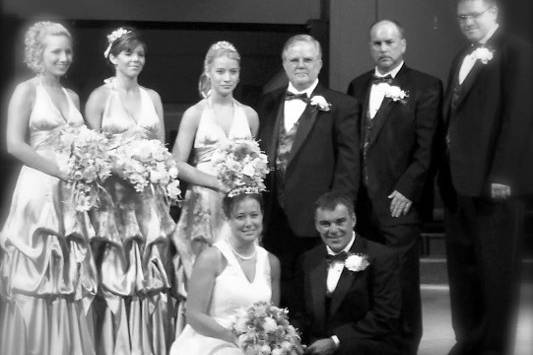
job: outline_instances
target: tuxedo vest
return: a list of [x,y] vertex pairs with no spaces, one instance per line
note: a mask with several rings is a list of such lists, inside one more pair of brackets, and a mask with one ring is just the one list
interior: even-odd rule
[[284,184],[285,180],[285,176],[289,158],[299,125],[301,117],[297,120],[288,132],[285,129],[283,109],[279,111],[282,116],[280,122],[278,136],[279,137],[276,155],[276,188],[279,205],[284,209],[285,203]]

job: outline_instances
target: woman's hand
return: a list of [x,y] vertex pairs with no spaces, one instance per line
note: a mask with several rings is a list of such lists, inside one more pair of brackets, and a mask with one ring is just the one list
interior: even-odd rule
[[224,193],[222,194],[227,194],[230,190],[229,188],[217,179],[214,189],[219,192]]

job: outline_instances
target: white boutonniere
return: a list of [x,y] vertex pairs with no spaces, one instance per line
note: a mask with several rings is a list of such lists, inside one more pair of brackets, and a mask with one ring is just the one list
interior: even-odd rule
[[310,105],[313,107],[317,108],[321,111],[327,112],[331,110],[332,105],[322,96],[320,95],[316,95],[318,96],[312,96],[310,100]]
[[480,47],[476,49],[472,52],[472,54],[473,58],[480,61],[482,64],[486,64],[493,59],[494,53],[494,52],[489,49],[485,47]]
[[409,92],[402,90],[399,86],[389,85],[391,84],[386,84],[385,91],[385,97],[390,99],[395,102],[400,101],[400,102],[405,104],[406,100],[409,96]]
[[344,265],[344,267],[350,271],[355,272],[357,272],[365,270],[370,264],[367,255],[361,254],[350,254],[346,259]]

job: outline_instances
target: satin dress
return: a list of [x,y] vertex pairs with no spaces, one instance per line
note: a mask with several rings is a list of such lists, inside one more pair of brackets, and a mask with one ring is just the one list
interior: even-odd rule
[[[76,212],[72,204],[71,190],[66,183],[57,178],[27,166],[22,166],[15,187],[7,219],[0,233],[0,297],[2,301],[0,327],[0,354],[17,354],[62,355],[94,354],[93,331],[91,312],[93,300],[97,290],[97,274],[91,253],[90,242],[94,235],[87,213]],[[60,132],[66,125],[83,126],[83,118],[65,89],[62,89],[68,101],[68,110],[64,116],[55,105],[40,80],[36,80],[34,104],[29,117],[29,145],[44,158],[57,161],[66,159],[59,154]]]
[[[251,306],[256,302],[270,302],[272,297],[271,280],[271,269],[267,251],[260,246],[256,246],[257,255],[256,262],[256,270],[254,279],[250,281],[244,273],[228,241],[222,240],[213,245],[222,253],[228,264],[221,273],[216,277],[208,313],[213,319],[223,327],[230,328],[237,310]],[[236,345],[214,337],[209,337],[199,333],[188,324],[172,345],[170,355],[239,355],[244,354]]]
[[[191,185],[186,192],[182,207],[180,218],[172,238],[178,253],[174,261],[177,272],[176,291],[184,301],[187,295],[187,283],[190,278],[193,265],[197,255],[206,247],[224,238],[229,232],[222,207],[223,194],[212,189],[196,185]],[[235,100],[233,105],[234,109],[233,119],[227,134],[216,121],[215,113],[208,97],[204,102],[204,109],[201,115],[194,141],[192,155],[193,165],[198,169],[208,174],[217,175],[211,162],[213,155],[220,143],[231,139],[248,138],[252,136],[243,105]],[[185,322],[184,315],[184,302],[180,306],[176,328],[178,333],[183,327]]]
[[[168,348],[174,336],[173,301],[169,293],[171,280],[169,237],[176,226],[169,213],[169,206],[164,198],[148,188],[142,193],[137,193],[131,185],[118,177],[113,176],[106,181],[105,188],[109,194],[101,199],[107,201],[92,216],[96,234],[96,242],[93,249],[100,278],[98,298],[98,316],[96,320],[97,353],[105,355],[126,355],[130,354],[163,355],[168,353]],[[110,137],[112,144],[133,138],[158,139],[160,121],[150,96],[146,89],[140,87],[140,109],[133,115],[125,108],[112,79],[106,82],[111,94],[107,98],[102,119],[102,132]]]

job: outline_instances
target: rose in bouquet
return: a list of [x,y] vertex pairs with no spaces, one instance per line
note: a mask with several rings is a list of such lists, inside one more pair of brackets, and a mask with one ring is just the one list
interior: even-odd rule
[[230,197],[234,194],[245,192],[252,192],[257,193],[265,190],[265,186],[263,181],[268,171],[268,163],[266,154],[262,153],[256,140],[249,138],[240,138],[222,142],[213,155],[212,163],[217,173],[217,177],[222,184],[228,188]]
[[288,310],[279,308],[271,304],[264,302],[257,302],[248,308],[239,310],[236,315],[232,327],[232,331],[237,338],[237,343],[246,355],[291,355],[299,353],[297,349],[301,348],[300,341],[300,337],[297,331],[288,321]]
[[133,138],[121,142],[115,147],[110,150],[113,161],[113,168],[122,178],[132,184],[132,185],[137,192],[143,192],[147,187],[152,186],[159,190],[172,202],[178,202],[180,198],[181,194],[178,177],[178,171],[176,163],[172,156],[163,143],[158,140],[137,139]]
[[84,212],[99,205],[99,190],[102,190],[102,184],[111,174],[111,160],[106,150],[107,139],[102,135],[84,126],[74,127],[70,126],[66,126],[62,131],[60,135],[60,153],[59,164],[61,169],[68,172],[68,183],[72,189],[72,202],[76,211]]

